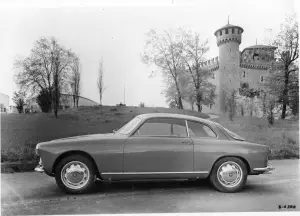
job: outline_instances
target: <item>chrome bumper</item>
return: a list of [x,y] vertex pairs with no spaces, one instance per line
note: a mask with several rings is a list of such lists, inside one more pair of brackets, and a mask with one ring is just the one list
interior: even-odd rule
[[44,170],[41,159],[40,158],[39,164],[35,167],[34,171],[42,173],[44,172]]
[[253,171],[260,172],[262,173],[260,174],[271,174],[272,172],[275,168],[271,166],[266,166],[268,167],[260,168],[254,168]]
[[44,171],[43,167],[38,165],[39,166],[35,167],[34,171],[38,172],[43,173]]

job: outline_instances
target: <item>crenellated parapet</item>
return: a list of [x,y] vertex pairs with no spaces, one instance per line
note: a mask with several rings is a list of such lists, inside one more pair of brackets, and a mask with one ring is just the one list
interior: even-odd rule
[[235,42],[239,44],[241,44],[241,42],[243,30],[241,27],[229,24],[226,25],[216,31],[214,34],[216,37],[218,47],[219,46],[226,43]]
[[210,71],[214,71],[218,69],[219,67],[219,58],[217,57],[210,59],[206,61],[201,64],[201,67],[209,70]]
[[262,70],[266,70],[270,69],[279,70],[283,68],[282,64],[278,62],[274,61],[273,62],[264,64],[252,63],[242,62],[240,65],[241,68],[255,69]]
[[217,46],[219,46],[226,43],[235,42],[239,44],[241,44],[241,35],[225,35],[225,36],[217,38]]

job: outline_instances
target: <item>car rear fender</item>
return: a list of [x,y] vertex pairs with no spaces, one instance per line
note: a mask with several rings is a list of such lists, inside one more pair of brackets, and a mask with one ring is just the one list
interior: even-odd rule
[[250,173],[251,171],[251,169],[248,161],[243,157],[235,155],[228,155],[220,157],[214,162],[214,163],[211,168],[209,172],[210,174],[211,172],[211,171],[217,162],[218,161],[222,159],[222,158],[229,157],[234,157],[239,159],[243,161],[243,162],[246,166],[247,168],[247,172]]

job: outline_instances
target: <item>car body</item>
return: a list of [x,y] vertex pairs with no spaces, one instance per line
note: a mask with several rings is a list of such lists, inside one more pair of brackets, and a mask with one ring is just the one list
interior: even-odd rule
[[216,122],[192,116],[178,114],[156,113],[140,114],[134,118],[115,133],[87,135],[65,138],[39,143],[36,148],[36,152],[40,157],[40,163],[35,170],[56,178],[57,185],[69,193],[82,193],[88,190],[96,179],[107,180],[171,179],[198,179],[209,178],[217,190],[225,192],[236,192],[244,186],[248,175],[256,175],[270,172],[275,168],[268,166],[268,157],[271,149],[267,146],[248,142],[243,138],[223,127]]

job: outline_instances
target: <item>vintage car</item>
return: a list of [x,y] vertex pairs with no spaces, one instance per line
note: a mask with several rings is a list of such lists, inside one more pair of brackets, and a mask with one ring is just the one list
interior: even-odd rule
[[269,173],[275,168],[268,166],[268,157],[271,149],[267,146],[251,143],[215,122],[187,115],[159,113],[150,113],[136,116],[119,130],[106,134],[98,134],[79,136],[59,139],[47,142],[37,143],[36,152],[40,157],[40,162],[34,171],[43,172],[50,176],[55,177],[58,186],[66,192],[71,193],[83,193],[89,191],[95,184],[96,180],[107,180],[112,181],[116,180],[167,179],[201,179],[208,178],[214,187],[221,192],[236,192],[242,189],[246,182],[248,175],[255,175]]

